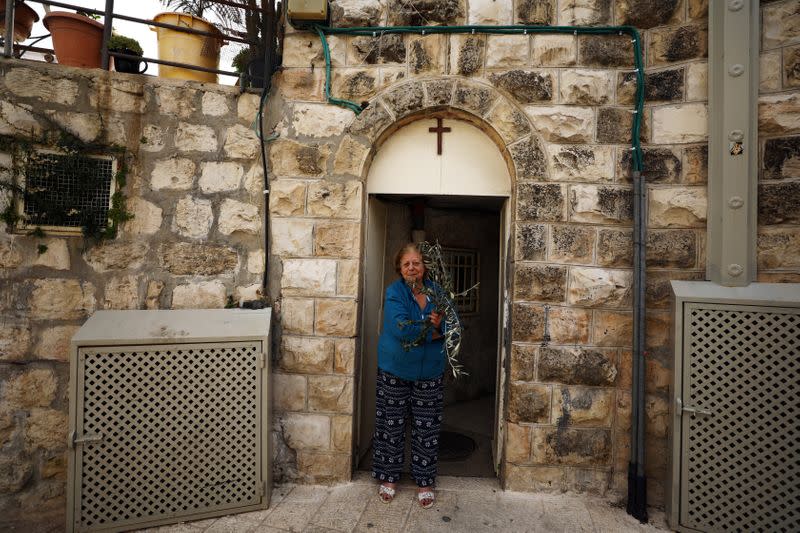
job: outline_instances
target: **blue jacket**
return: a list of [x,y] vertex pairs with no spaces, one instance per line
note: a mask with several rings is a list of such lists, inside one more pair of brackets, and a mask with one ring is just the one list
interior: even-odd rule
[[[403,342],[412,342],[418,338],[423,328],[422,321],[433,312],[434,308],[429,298],[424,310],[420,310],[411,290],[401,278],[388,286],[385,292],[382,329],[378,343],[378,367],[382,370],[406,380],[431,379],[443,374],[446,358],[443,346],[443,338],[432,340],[432,329],[427,332],[425,341],[421,345],[412,347],[407,350],[403,347]],[[424,282],[427,287],[435,287],[434,283],[426,279]],[[410,320],[413,324],[406,324]]]

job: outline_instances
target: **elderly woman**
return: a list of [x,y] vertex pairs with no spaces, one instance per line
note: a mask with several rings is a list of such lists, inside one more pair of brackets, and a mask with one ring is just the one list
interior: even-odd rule
[[376,419],[373,443],[373,477],[380,481],[379,496],[384,503],[391,502],[404,465],[405,423],[410,409],[412,420],[411,471],[418,488],[418,501],[423,508],[430,508],[434,502],[433,486],[435,482],[443,404],[443,375],[446,358],[443,345],[442,326],[442,314],[437,313],[423,287],[433,290],[442,290],[428,279],[420,250],[415,244],[406,244],[395,255],[395,269],[401,277],[386,289],[382,330],[378,345],[378,373],[376,387]]

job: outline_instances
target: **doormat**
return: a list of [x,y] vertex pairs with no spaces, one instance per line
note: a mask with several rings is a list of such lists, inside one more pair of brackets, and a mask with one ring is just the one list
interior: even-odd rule
[[440,439],[438,461],[459,461],[467,458],[473,453],[476,448],[476,442],[470,437],[457,432],[445,431],[440,432]]

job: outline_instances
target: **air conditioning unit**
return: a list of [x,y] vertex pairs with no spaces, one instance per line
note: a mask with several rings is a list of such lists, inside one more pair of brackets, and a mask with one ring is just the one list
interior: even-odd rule
[[97,311],[72,338],[70,365],[70,397],[67,531],[119,531],[268,508],[271,482],[269,352],[271,310],[241,310]]
[[667,518],[672,528],[682,531],[800,531],[800,514],[797,503],[800,496],[800,436],[797,431],[800,411],[800,285],[755,283],[745,287],[724,287],[708,282],[673,281],[675,358],[671,396],[670,457],[667,486]]

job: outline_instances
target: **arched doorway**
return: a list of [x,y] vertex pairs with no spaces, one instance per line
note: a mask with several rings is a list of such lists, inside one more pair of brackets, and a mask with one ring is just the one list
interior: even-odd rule
[[507,161],[491,137],[474,124],[444,111],[420,117],[393,131],[376,152],[367,176],[367,211],[363,285],[360,381],[358,400],[359,410],[355,463],[359,468],[369,469],[371,459],[371,438],[374,425],[374,401],[377,339],[380,332],[383,291],[395,278],[393,255],[402,244],[411,240],[438,241],[452,259],[452,269],[456,283],[466,286],[480,280],[479,290],[460,304],[460,314],[465,327],[464,342],[460,359],[470,376],[446,379],[445,415],[439,471],[443,475],[494,476],[501,461],[503,416],[503,362],[505,355],[503,336],[506,295],[506,256],[509,249],[511,178]]

